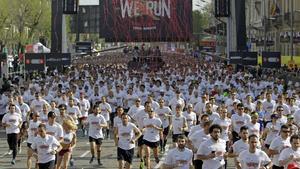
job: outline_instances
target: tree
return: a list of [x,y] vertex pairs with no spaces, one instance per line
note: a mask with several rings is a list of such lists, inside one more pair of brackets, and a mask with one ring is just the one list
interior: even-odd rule
[[23,1],[15,0],[0,0],[0,39],[4,39],[4,43],[9,44],[10,46],[18,51],[26,44],[33,43],[38,41],[39,37],[43,36],[49,39],[51,31],[51,0],[21,0]]

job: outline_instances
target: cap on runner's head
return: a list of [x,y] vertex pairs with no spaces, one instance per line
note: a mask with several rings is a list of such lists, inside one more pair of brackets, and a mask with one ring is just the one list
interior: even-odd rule
[[272,118],[276,118],[277,120],[278,116],[277,114],[272,114],[271,116],[271,120]]
[[288,116],[287,114],[287,119],[294,119],[294,115],[290,114]]

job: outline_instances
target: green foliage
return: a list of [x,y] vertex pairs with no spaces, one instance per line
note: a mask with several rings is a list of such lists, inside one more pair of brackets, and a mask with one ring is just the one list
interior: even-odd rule
[[43,36],[49,39],[51,31],[51,0],[0,0],[0,37],[7,45],[18,46],[19,50],[21,45],[25,45],[30,43],[34,43],[38,41],[39,37]]
[[193,11],[192,15],[193,19],[193,34],[199,38],[200,39],[202,39],[204,31],[204,29],[208,28],[209,26],[209,22],[211,13],[209,7],[205,7],[205,8],[200,11],[201,10],[197,10]]

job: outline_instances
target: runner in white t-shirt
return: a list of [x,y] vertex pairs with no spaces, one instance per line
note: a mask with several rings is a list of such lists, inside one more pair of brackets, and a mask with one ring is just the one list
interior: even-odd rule
[[31,147],[32,144],[34,140],[38,133],[37,131],[38,127],[41,123],[38,118],[39,118],[39,116],[38,112],[34,112],[32,115],[32,119],[29,122],[28,132],[27,145],[28,149],[27,154],[27,168],[31,168],[32,167],[32,163],[31,158],[33,157],[33,153]]
[[117,157],[119,164],[119,169],[130,169],[131,167],[132,162],[134,154],[135,143],[139,138],[142,134],[140,130],[136,127],[136,125],[130,122],[129,121],[129,116],[126,114],[122,114],[121,117],[122,119],[121,124],[117,124],[114,135],[115,137],[114,141],[117,147]]
[[70,97],[69,99],[69,103],[67,107],[67,110],[66,111],[68,115],[72,117],[74,122],[75,122],[76,125],[80,124],[79,123],[78,119],[82,117],[82,116],[81,112],[78,106],[76,104],[75,106],[75,101],[74,99]]
[[12,164],[14,165],[16,163],[15,159],[17,154],[17,150],[18,134],[20,133],[20,129],[22,124],[22,119],[20,114],[18,113],[16,113],[16,108],[15,104],[11,104],[7,107],[9,107],[9,112],[5,114],[2,120],[2,124],[5,128],[7,136],[7,140],[9,147],[9,149],[13,151],[13,157],[11,163]]
[[46,132],[46,128],[45,124],[40,124],[37,130],[38,130],[38,135],[34,140],[31,146],[32,150],[37,153],[38,161],[39,168],[41,169],[45,168],[50,169],[55,169],[55,154],[56,154],[60,151],[62,147],[60,145],[59,141],[53,136],[47,134]]
[[190,131],[191,131],[191,128],[196,125],[197,120],[196,113],[193,112],[193,106],[192,104],[188,104],[187,107],[187,111],[183,112],[183,116],[186,118],[187,124],[187,130],[185,132],[185,136],[188,136]]
[[56,115],[55,113],[50,111],[48,114],[48,122],[44,125],[46,125],[46,130],[47,134],[55,137],[58,141],[62,141],[64,133],[63,134],[63,129],[61,125],[60,124],[56,122]]
[[180,135],[177,139],[177,145],[179,145],[175,148],[170,150],[166,156],[165,160],[163,164],[163,168],[166,169],[188,169],[192,167],[192,163],[193,153],[191,149],[186,148],[186,138],[184,135]]
[[247,114],[244,113],[244,107],[242,103],[239,103],[237,106],[238,110],[237,114],[233,114],[231,117],[232,125],[232,130],[233,142],[237,141],[238,140],[239,140],[238,134],[240,130],[241,127],[247,124],[251,121],[251,117]]
[[153,153],[155,160],[156,163],[159,163],[158,152],[158,148],[160,139],[162,136],[162,130],[163,132],[162,123],[160,119],[161,118],[155,117],[155,113],[152,108],[151,110],[148,111],[148,118],[145,118],[143,124],[144,124],[143,133],[143,141],[145,150],[146,160],[146,164],[148,169],[151,169],[150,156],[150,149],[153,149]]
[[278,120],[277,114],[272,114],[271,117],[271,122],[269,122],[267,123],[263,133],[262,138],[264,140],[264,144],[265,148],[269,149],[271,143],[279,133],[281,127],[279,123],[277,123],[277,118]]
[[159,101],[159,106],[155,111],[157,115],[160,119],[162,121],[163,133],[163,137],[160,141],[160,144],[161,152],[163,152],[165,151],[165,147],[167,142],[168,135],[169,135],[172,113],[171,109],[169,107],[165,106],[165,102],[163,98],[160,98]]
[[290,143],[290,139],[289,135],[290,131],[289,127],[286,125],[282,125],[281,128],[280,135],[275,138],[271,143],[269,150],[269,152],[268,152],[270,156],[273,156],[272,162],[273,164],[273,168],[283,168],[279,163],[279,156],[282,151],[286,148],[291,147]]
[[[89,163],[91,164],[93,161],[95,157],[95,149],[96,149],[97,152],[97,155],[98,165],[102,165],[100,158],[101,147],[102,141],[104,137],[103,134],[102,129],[107,127],[108,126],[106,121],[104,117],[100,114],[99,114],[101,111],[100,107],[98,105],[94,105],[93,109],[93,113],[89,115],[87,121],[89,125],[89,139],[91,151],[91,154],[92,156]],[[96,144],[96,148],[95,147],[95,143]]]
[[176,148],[177,137],[182,134],[184,134],[184,132],[187,128],[187,124],[186,119],[182,114],[182,108],[180,104],[179,103],[176,107],[176,111],[175,115],[172,116],[172,121],[171,119],[172,124],[170,128],[172,129],[173,133],[172,138],[174,148],[175,146]]
[[229,152],[228,156],[232,158],[234,158],[235,166],[238,166],[238,159],[237,159],[241,152],[248,149],[249,148],[248,139],[249,134],[248,127],[246,126],[242,126],[240,129],[239,135],[241,139],[240,139],[233,144],[230,149]]
[[253,112],[249,115],[251,115],[251,121],[247,124],[245,125],[247,126],[249,131],[249,135],[255,134],[256,135],[260,138],[261,133],[261,129],[262,129],[261,125],[258,121],[258,117],[259,117],[258,113],[254,112]]
[[289,169],[288,165],[291,163],[293,163],[299,167],[300,167],[300,136],[298,135],[292,135],[290,139],[291,147],[285,149],[280,153],[279,158],[279,164],[282,166],[284,166],[284,169]]
[[103,96],[101,98],[101,103],[99,105],[101,111],[100,114],[105,118],[106,122],[108,125],[108,126],[106,129],[105,127],[105,132],[106,130],[105,135],[108,140],[109,136],[110,130],[109,131],[110,123],[110,116],[111,116],[110,114],[112,113],[112,109],[109,103],[106,102],[106,98],[107,97]]
[[141,105],[141,99],[139,98],[135,100],[135,104],[130,107],[128,113],[127,113],[131,118],[135,116],[135,114],[141,110],[145,109],[143,108],[145,107]]
[[257,145],[259,142],[259,137],[256,135],[254,134],[249,136],[249,149],[247,149],[243,151],[239,154],[237,166],[236,165],[237,169],[251,169],[256,168],[254,169],[259,169],[263,168],[270,169],[272,165],[271,160],[265,152],[259,149],[257,149]]
[[210,131],[211,138],[201,144],[198,149],[197,154],[197,159],[202,160],[203,160],[203,165],[202,167],[206,169],[217,169],[223,167],[225,164],[224,157],[225,159],[227,155],[226,150],[226,141],[220,138],[221,136],[222,131],[222,127],[218,125],[215,124],[210,127],[209,131]]
[[86,125],[86,120],[88,116],[88,113],[91,107],[89,100],[88,101],[85,97],[85,93],[84,92],[80,92],[79,102],[81,114],[82,116],[78,119],[80,119],[80,127],[84,136],[87,134],[86,126],[85,123]]

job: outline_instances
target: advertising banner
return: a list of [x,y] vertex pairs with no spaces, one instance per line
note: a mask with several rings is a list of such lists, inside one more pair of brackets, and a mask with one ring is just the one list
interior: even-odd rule
[[45,69],[45,60],[46,54],[40,53],[26,53],[25,56],[25,70],[30,72],[33,71],[44,71]]
[[192,36],[192,0],[100,0],[100,18],[101,22],[100,27],[100,37],[104,38],[108,42],[135,42],[170,41],[188,41]]
[[65,66],[67,66],[71,65],[71,54],[69,53],[61,53],[63,54],[57,53],[50,53],[46,55],[46,66],[51,69],[55,69],[56,68],[60,70],[61,69]]
[[271,68],[280,68],[281,66],[281,53],[279,52],[262,52],[262,67]]

